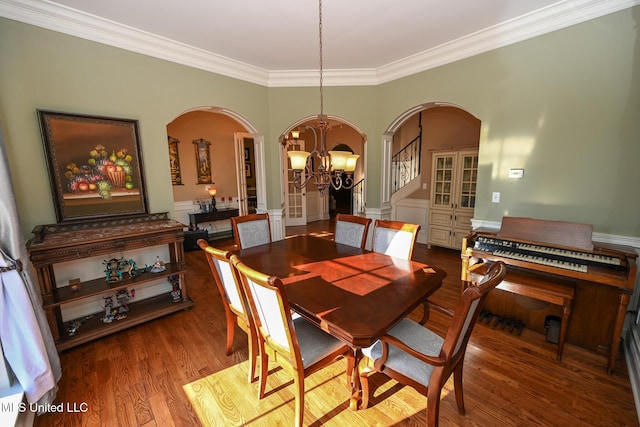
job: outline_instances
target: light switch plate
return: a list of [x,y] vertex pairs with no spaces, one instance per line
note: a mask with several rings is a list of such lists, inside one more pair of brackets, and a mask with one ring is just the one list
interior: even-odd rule
[[524,169],[510,169],[508,175],[509,178],[514,178],[518,179],[523,178],[524,173]]
[[492,203],[499,203],[500,201],[500,192],[493,192],[492,195]]

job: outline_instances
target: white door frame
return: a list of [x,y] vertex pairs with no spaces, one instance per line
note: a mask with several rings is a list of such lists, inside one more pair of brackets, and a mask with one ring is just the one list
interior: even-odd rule
[[[283,170],[281,174],[283,181],[282,183],[284,195],[284,200],[285,226],[298,226],[307,224],[307,206],[306,188],[298,189],[294,187],[292,182],[289,182],[289,177],[293,177],[293,171],[290,167],[290,163],[288,159],[287,151],[296,150],[305,150],[305,140],[297,140],[295,144],[286,146],[281,151]],[[294,200],[299,200],[300,204],[292,207],[290,203],[292,195],[289,193],[292,188],[295,192],[293,195]],[[292,209],[299,209],[299,215],[293,216],[290,215]],[[306,176],[302,175],[302,183]]]
[[253,139],[251,134],[243,132],[234,132],[234,145],[236,168],[238,198],[239,215],[246,215],[248,212],[248,198],[245,171],[244,148],[244,143],[245,139]]

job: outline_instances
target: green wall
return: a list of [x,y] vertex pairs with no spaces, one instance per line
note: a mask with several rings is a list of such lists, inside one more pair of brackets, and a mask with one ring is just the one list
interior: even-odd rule
[[[505,215],[574,221],[593,224],[596,232],[640,237],[640,166],[640,51],[637,23],[640,18],[640,7],[636,7],[389,83],[380,86],[379,122],[388,123],[412,106],[427,102],[447,101],[463,107],[482,121],[480,141],[480,165],[475,219],[498,221]],[[519,180],[506,178],[510,168],[525,168],[524,178]],[[491,204],[491,192],[501,192],[501,204]]]
[[[640,159],[640,58],[636,25],[640,15],[640,6],[375,87],[325,87],[325,112],[353,123],[367,135],[367,207],[380,208],[381,135],[396,118],[415,105],[439,101],[457,104],[481,120],[480,173],[475,219],[499,221],[504,214],[592,223],[598,232],[640,237],[640,169],[636,164]],[[295,121],[319,112],[317,88],[268,88],[0,18],[0,124],[4,132],[25,238],[36,224],[56,222],[36,112],[36,108],[139,119],[150,211],[173,211],[166,143],[166,125],[186,110],[201,106],[225,107],[241,115],[265,136],[268,209],[280,207],[278,136]],[[506,179],[509,168],[525,168],[523,180]],[[501,192],[501,204],[490,203],[493,191]]]
[[27,238],[35,225],[56,222],[41,138],[35,109],[42,109],[138,119],[150,212],[173,211],[173,205],[167,145],[167,124],[187,110],[202,106],[222,106],[239,113],[258,128],[268,134],[267,88],[161,60],[0,18],[0,121],[4,132],[22,227]]

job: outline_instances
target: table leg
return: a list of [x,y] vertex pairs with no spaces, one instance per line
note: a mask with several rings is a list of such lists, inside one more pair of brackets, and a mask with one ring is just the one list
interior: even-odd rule
[[360,348],[353,349],[354,357],[354,363],[353,370],[351,374],[351,386],[350,409],[354,411],[358,409],[361,398],[361,386],[359,374],[359,365],[362,358],[362,352]]

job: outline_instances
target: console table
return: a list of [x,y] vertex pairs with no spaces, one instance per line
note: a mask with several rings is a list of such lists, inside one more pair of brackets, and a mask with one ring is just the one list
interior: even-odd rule
[[[228,219],[239,216],[239,208],[224,208],[222,209],[218,209],[211,212],[201,213],[189,213],[190,228],[195,229],[199,223],[210,222]],[[228,232],[212,233],[208,234],[211,239],[233,237],[233,228]]]
[[[34,236],[27,244],[30,259],[37,272],[44,309],[57,349],[62,351],[98,338],[153,319],[191,307],[193,303],[188,294],[183,246],[184,236],[182,224],[168,218],[167,212],[115,219],[99,220],[83,223],[58,224],[37,226],[33,232]],[[120,281],[110,283],[103,276],[82,281],[78,290],[57,282],[54,268],[56,264],[67,262],[84,262],[85,258],[118,253],[122,253],[124,257],[128,251],[152,247],[168,244],[170,259],[165,265],[165,270],[157,273],[146,271],[131,278],[126,276]],[[108,323],[101,320],[101,312],[79,319],[63,322],[61,312],[61,306],[83,300],[94,301],[98,307],[105,295],[114,294],[120,290],[137,287],[162,279],[167,281],[167,293],[129,303],[130,310],[126,318]],[[170,280],[178,286],[181,294],[180,298],[173,298]]]

